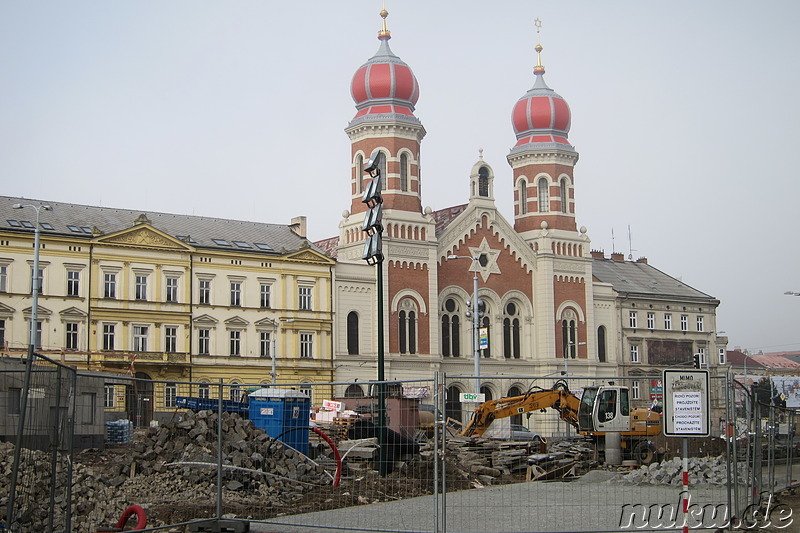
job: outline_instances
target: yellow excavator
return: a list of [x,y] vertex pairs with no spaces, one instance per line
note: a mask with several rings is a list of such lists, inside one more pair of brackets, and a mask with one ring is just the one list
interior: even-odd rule
[[481,436],[486,432],[494,420],[536,411],[544,411],[548,408],[555,409],[561,418],[576,428],[579,434],[587,436],[605,436],[606,432],[618,432],[621,436],[622,447],[635,459],[643,464],[649,464],[654,460],[658,451],[651,440],[662,434],[661,414],[657,410],[638,408],[631,409],[628,387],[616,385],[585,386],[580,399],[569,391],[567,383],[563,380],[558,380],[551,389],[531,388],[523,395],[487,401],[477,406],[470,421],[461,434],[465,436]]

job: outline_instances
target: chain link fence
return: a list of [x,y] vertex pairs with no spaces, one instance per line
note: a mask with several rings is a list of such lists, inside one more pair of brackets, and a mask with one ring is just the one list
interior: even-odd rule
[[[469,401],[475,378],[437,374],[433,379],[408,382],[291,384],[159,381],[116,374],[80,373],[39,357],[32,373],[12,514],[8,514],[9,492],[0,492],[0,501],[14,531],[97,531],[114,525],[130,506],[142,506],[151,530],[204,531],[202,520],[222,520],[235,530],[248,522],[251,531],[317,531],[321,530],[435,532],[680,530],[684,439],[668,438],[653,429],[660,422],[659,401],[658,376],[586,378],[568,377],[492,377],[482,386],[486,401],[528,395],[536,400],[520,411],[496,417],[480,435],[466,436],[477,404]],[[796,411],[767,402],[726,375],[710,380],[712,437],[688,439],[689,494],[701,527],[715,528],[734,517],[746,516],[763,498],[795,483],[793,467],[796,460]],[[579,433],[574,410],[584,392],[599,386],[628,392],[632,417],[648,429],[621,435],[618,457],[603,436]],[[8,359],[0,369],[0,393],[9,416],[1,436],[10,459],[16,450],[14,414],[24,383],[25,366]],[[11,471],[8,458],[1,472]]]

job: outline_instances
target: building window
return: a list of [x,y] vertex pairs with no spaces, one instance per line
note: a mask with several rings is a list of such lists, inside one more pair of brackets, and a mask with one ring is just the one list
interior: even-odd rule
[[362,193],[364,189],[363,188],[364,173],[363,166],[363,156],[358,155],[356,159],[356,175],[357,193]]
[[260,284],[260,308],[271,308],[271,284]]
[[[309,398],[313,398],[313,390],[311,384],[301,384],[299,388],[300,392],[304,394]],[[313,405],[313,400],[312,403]]]
[[704,347],[702,348],[698,348],[697,352],[700,368],[707,368],[708,366],[706,360],[706,351]]
[[229,332],[230,350],[230,356],[241,356],[241,331],[237,330],[232,330]]
[[199,280],[199,303],[203,305],[210,305],[211,287],[211,280]]
[[355,355],[359,353],[359,315],[354,311],[348,312],[347,321],[347,347],[349,355]]
[[681,323],[681,331],[685,332],[688,331],[688,315],[683,314],[685,315],[681,315],[680,321]]
[[67,271],[67,296],[79,296],[79,283],[80,271]]
[[301,286],[299,289],[299,310],[312,310],[312,287],[305,286]]
[[655,313],[649,312],[647,314],[647,327],[650,331],[655,329]]
[[133,350],[139,352],[146,352],[147,348],[148,326],[133,326]]
[[664,329],[667,330],[672,330],[672,317],[670,313],[666,313],[664,316]]
[[606,330],[605,326],[599,326],[598,331],[597,341],[598,345],[597,347],[598,355],[598,362],[606,362]]
[[66,334],[66,350],[78,350],[78,323],[74,322],[69,322],[65,324]]
[[7,276],[8,270],[7,265],[0,265],[0,292],[7,292]]
[[638,316],[637,311],[630,311],[629,314],[629,327],[632,328],[637,328],[638,320]]
[[[33,291],[33,284],[35,280],[37,285],[39,294],[43,293],[44,277],[44,270],[39,268],[38,274],[39,274],[36,280],[31,279],[31,294]],[[31,277],[34,273],[33,268],[31,268]]]
[[460,337],[461,333],[460,318],[460,307],[455,299],[449,298],[445,301],[443,311],[441,328],[442,342],[442,355],[447,356],[460,357]]
[[239,383],[234,381],[231,385],[229,389],[229,399],[237,402],[241,401],[241,388]]
[[417,345],[416,318],[417,318],[416,305],[410,298],[405,298],[400,302],[398,316],[399,340],[399,353],[415,354]]
[[527,182],[525,179],[521,179],[519,185],[519,214],[525,214],[528,212],[528,208],[527,201],[528,203],[527,194]]
[[104,408],[115,408],[115,385],[105,384],[104,387]]
[[198,387],[198,397],[202,399],[210,399],[210,388],[209,384],[203,383],[201,383]]
[[165,330],[165,352],[170,353],[177,353],[177,341],[178,333],[177,335],[178,328],[175,326],[166,326],[164,332]]
[[726,353],[725,348],[719,348],[718,351],[719,360],[719,364],[722,365],[726,364]]
[[640,382],[638,381],[633,381],[631,384],[631,399],[636,400],[640,399]]
[[147,275],[135,275],[135,300],[147,300]]
[[696,317],[696,327],[698,332],[703,332],[704,330],[704,318],[701,314]]
[[634,344],[630,346],[630,359],[631,363],[639,363],[639,345]]
[[491,350],[492,340],[491,333],[490,320],[489,316],[484,316],[479,322],[479,328],[483,328],[486,333],[486,348],[482,349],[481,352],[484,358],[491,358]]
[[0,319],[0,349],[5,349],[5,321],[4,319]]
[[386,190],[388,177],[387,171],[387,167],[388,155],[384,152],[382,152],[384,157],[381,158],[379,162],[379,172],[381,177],[380,184],[380,190],[382,191]]
[[176,303],[178,300],[178,278],[174,277],[167,277],[166,280],[166,302]]
[[116,273],[104,273],[104,298],[115,299],[116,297]]
[[313,358],[313,334],[309,333],[300,333],[300,358]]
[[489,172],[487,168],[483,166],[479,168],[478,177],[478,194],[480,197],[489,198]]
[[577,341],[577,324],[575,318],[574,312],[570,310],[568,318],[562,320],[562,333],[563,355],[564,358],[576,359],[577,355],[578,342]]
[[547,178],[541,177],[538,182],[538,200],[539,212],[549,212],[549,187]]
[[164,389],[164,396],[165,408],[172,408],[176,407],[177,387],[176,383],[166,383]]
[[230,305],[236,307],[241,307],[241,282],[230,282]]
[[79,413],[79,420],[82,425],[90,425],[95,423],[95,414],[96,394],[84,392],[81,393],[78,407]]
[[103,351],[110,351],[115,350],[115,324],[103,324]]
[[400,157],[400,191],[408,191],[408,159],[407,154],[403,153]]
[[568,213],[568,187],[567,180],[563,177],[560,181],[560,189],[561,213]]
[[506,316],[503,322],[503,333],[504,353],[505,359],[519,359],[521,355],[520,352],[520,321],[518,316],[518,306],[512,302],[508,302],[505,307]]
[[42,321],[37,321],[36,326],[36,331],[35,346],[37,349],[41,349],[42,345],[43,323]]
[[263,331],[260,334],[260,357],[271,357],[272,350],[271,349],[271,332]]
[[210,355],[210,329],[198,329],[198,355]]

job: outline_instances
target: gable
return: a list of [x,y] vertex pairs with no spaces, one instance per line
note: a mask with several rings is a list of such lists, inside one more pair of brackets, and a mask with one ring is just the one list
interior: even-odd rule
[[285,257],[288,260],[310,263],[316,263],[328,265],[335,264],[330,258],[319,252],[307,248],[297,252],[289,254]]
[[154,228],[148,224],[142,224],[125,230],[96,239],[96,242],[106,244],[112,244],[148,248],[155,248],[185,250],[192,250],[193,248],[181,241]]
[[218,323],[217,319],[207,314],[204,314],[192,320],[195,325],[214,325]]

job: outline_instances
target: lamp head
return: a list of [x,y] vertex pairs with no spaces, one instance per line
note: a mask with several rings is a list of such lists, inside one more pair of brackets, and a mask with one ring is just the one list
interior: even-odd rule
[[13,210],[14,209],[22,209],[22,204],[18,203],[16,203],[12,205]]
[[47,211],[51,211],[52,209],[53,208],[49,205],[45,204],[41,206],[41,208]]

